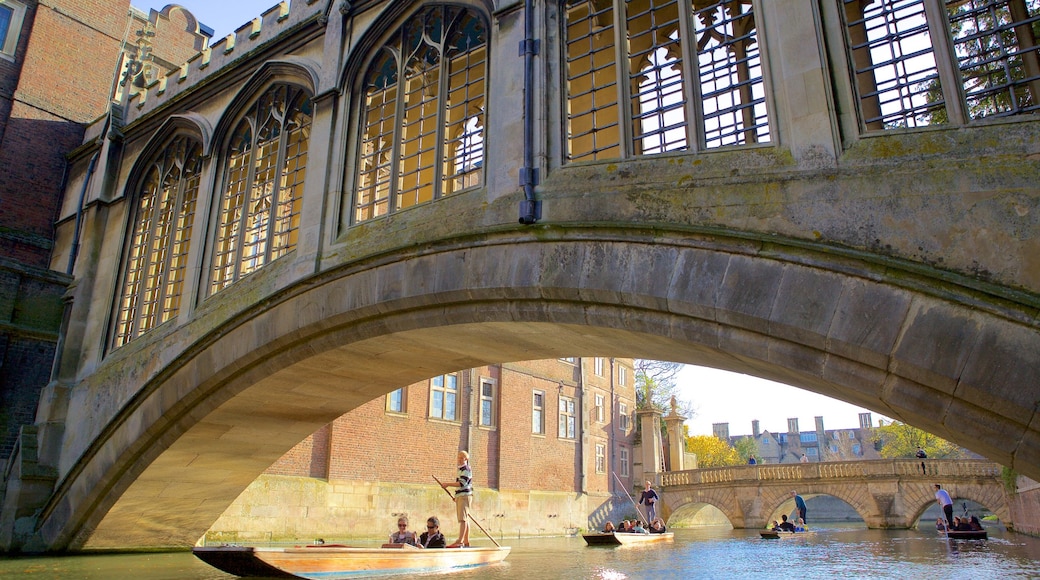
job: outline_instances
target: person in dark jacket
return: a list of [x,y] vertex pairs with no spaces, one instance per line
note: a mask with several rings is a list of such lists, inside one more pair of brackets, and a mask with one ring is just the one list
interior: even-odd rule
[[431,516],[427,521],[427,531],[421,534],[419,538],[419,548],[446,548],[446,541],[439,529],[439,519],[435,516]]

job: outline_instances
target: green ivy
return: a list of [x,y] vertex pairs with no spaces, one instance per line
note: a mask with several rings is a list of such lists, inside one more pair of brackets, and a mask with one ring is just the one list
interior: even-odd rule
[[1017,492],[1017,483],[1018,473],[1013,469],[1002,465],[1001,476],[1005,490],[1010,494],[1013,494]]

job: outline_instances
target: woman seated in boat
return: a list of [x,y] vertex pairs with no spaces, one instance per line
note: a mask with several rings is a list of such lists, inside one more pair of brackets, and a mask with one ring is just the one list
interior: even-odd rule
[[971,530],[976,531],[980,531],[984,529],[978,517],[973,515],[970,519],[969,525]]
[[427,531],[423,533],[419,536],[419,543],[418,547],[423,548],[446,548],[446,541],[439,529],[439,519],[435,516],[431,516],[427,521],[426,527]]
[[807,531],[807,527],[803,519],[799,518],[797,523],[795,525],[795,531],[798,532],[803,532]]
[[652,534],[660,534],[666,532],[666,526],[661,518],[657,518],[651,523],[649,532]]
[[604,533],[613,533],[617,530],[616,529],[612,521],[607,521],[603,530]]
[[973,529],[968,522],[967,518],[963,518],[957,517],[955,520],[955,524],[953,529],[957,531],[970,531]]
[[397,531],[391,534],[390,533],[389,542],[395,544],[406,544],[414,546],[418,545],[418,538],[416,532],[407,530],[408,524],[408,519],[405,517],[400,517],[397,522]]
[[642,534],[647,534],[649,533],[643,526],[641,521],[637,520],[634,523],[632,530],[633,533]]

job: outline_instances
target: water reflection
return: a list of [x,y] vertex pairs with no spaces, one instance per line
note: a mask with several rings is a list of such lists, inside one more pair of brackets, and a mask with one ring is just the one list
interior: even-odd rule
[[[755,530],[732,530],[724,527],[676,531],[675,543],[615,548],[590,548],[579,538],[500,539],[501,544],[514,546],[507,561],[496,567],[456,572],[449,577],[467,580],[575,579],[612,580],[702,578],[761,578],[769,576],[790,576],[801,580],[821,578],[950,578],[967,574],[979,578],[1040,578],[1040,539],[991,530],[989,541],[944,540],[930,530],[888,531],[836,527],[820,529],[812,536],[778,540],[762,540]],[[130,554],[40,558],[0,558],[0,578],[48,579],[117,580],[226,580],[233,578],[210,567],[186,553]]]

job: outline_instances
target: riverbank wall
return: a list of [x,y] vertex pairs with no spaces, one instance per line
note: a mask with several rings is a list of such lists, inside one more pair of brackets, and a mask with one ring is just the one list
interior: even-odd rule
[[[437,485],[424,485],[330,480],[264,474],[252,483],[199,541],[200,546],[227,543],[301,543],[321,539],[328,542],[380,539],[395,531],[398,517],[408,517],[410,530],[423,531],[427,517],[436,516],[440,519],[442,531],[449,540],[454,540],[458,530],[453,500]],[[494,538],[574,535],[590,528],[599,529],[605,521],[635,516],[635,510],[624,496],[562,492],[489,490],[477,488],[471,515]],[[471,540],[482,543],[488,541],[480,529],[473,525],[470,534]]]

